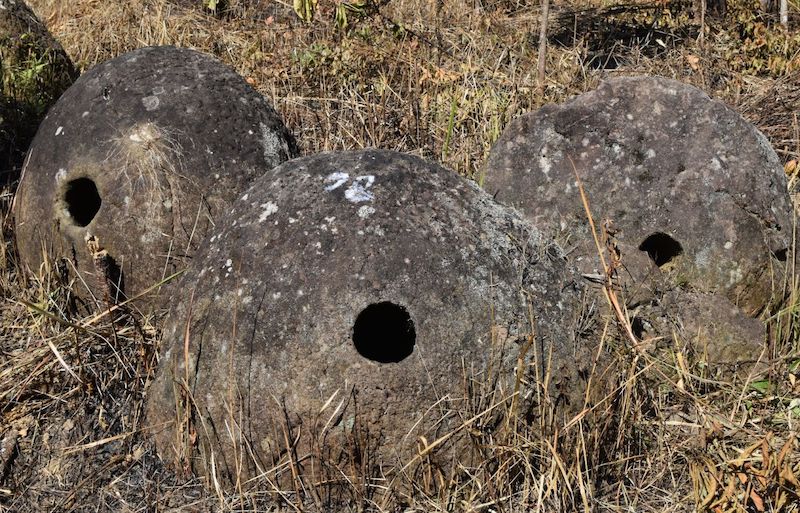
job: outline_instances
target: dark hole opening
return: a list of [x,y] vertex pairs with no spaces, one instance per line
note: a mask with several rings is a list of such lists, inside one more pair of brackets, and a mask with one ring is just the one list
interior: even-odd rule
[[99,210],[102,202],[99,193],[95,184],[90,178],[82,177],[71,181],[67,183],[64,199],[68,213],[77,225],[83,227],[88,226]]
[[381,363],[396,363],[401,361],[412,354],[414,348],[416,336],[414,324],[407,310],[402,306],[389,302],[380,302],[368,306],[358,314],[354,325],[352,338],[357,351],[366,358]]
[[781,262],[787,262],[788,248],[784,248],[779,250],[778,250],[773,253],[776,259]]
[[648,255],[658,267],[661,267],[674,259],[674,258],[683,253],[683,249],[679,242],[668,235],[660,232],[657,232],[647,237],[640,245],[638,249],[647,252]]
[[646,321],[638,317],[634,317],[631,321],[631,328],[633,333],[637,339],[642,340],[644,336],[647,331],[647,326]]

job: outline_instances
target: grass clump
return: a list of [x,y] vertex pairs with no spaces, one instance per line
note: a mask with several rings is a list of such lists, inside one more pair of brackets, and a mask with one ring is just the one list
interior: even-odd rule
[[78,75],[63,50],[50,35],[44,26],[23,2],[9,2],[0,12],[0,168],[0,183],[12,180],[19,171],[26,150],[47,110]]

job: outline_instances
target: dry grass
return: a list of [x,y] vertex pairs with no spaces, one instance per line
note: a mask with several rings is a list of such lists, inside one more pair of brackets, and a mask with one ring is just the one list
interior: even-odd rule
[[[586,393],[586,408],[573,418],[557,419],[549,402],[541,400],[530,424],[518,421],[514,391],[521,385],[517,376],[505,381],[464,371],[464,402],[457,406],[464,425],[438,445],[465,441],[472,449],[455,465],[443,469],[427,452],[404,469],[384,470],[369,460],[369,437],[354,427],[349,459],[327,452],[318,431],[285,432],[286,456],[257,482],[242,483],[234,493],[207,491],[180,468],[176,474],[160,463],[142,430],[142,402],[158,344],[157,321],[125,310],[81,318],[57,267],[24,279],[16,271],[9,214],[11,186],[0,192],[3,233],[0,326],[0,509],[11,511],[207,511],[631,511],[800,512],[800,452],[795,434],[800,420],[800,276],[789,272],[784,304],[770,313],[767,374],[726,376],[687,356],[679,341],[657,353],[640,350],[625,334],[628,321],[622,308],[608,308],[598,336],[614,362],[613,375],[597,370]],[[548,51],[547,82],[540,91],[535,80],[538,9],[525,1],[393,0],[361,19],[352,16],[348,32],[333,24],[334,3],[322,0],[316,21],[304,26],[285,4],[263,0],[227,0],[227,11],[215,15],[202,9],[200,0],[36,0],[30,2],[81,69],[142,45],[172,44],[203,49],[231,65],[273,101],[305,152],[373,146],[412,152],[433,159],[479,181],[487,151],[508,121],[521,113],[593,88],[604,73],[653,73],[681,79],[731,103],[763,129],[786,162],[800,157],[798,74],[746,76],[732,70],[710,27],[703,48],[697,42],[699,27],[687,24],[685,6],[670,4],[669,10],[642,2],[634,18],[621,18],[593,2],[580,2],[598,21],[579,25],[566,4],[556,4],[552,31],[570,35]],[[657,28],[602,43],[591,32],[615,23]],[[547,398],[548,375],[523,385]],[[595,70],[597,61],[618,63],[614,71]],[[298,454],[298,437],[305,437],[312,452]],[[314,462],[316,473],[297,473]]]

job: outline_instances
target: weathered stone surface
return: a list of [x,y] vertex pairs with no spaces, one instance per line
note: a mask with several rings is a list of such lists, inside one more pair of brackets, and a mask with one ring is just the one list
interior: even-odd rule
[[490,153],[486,171],[486,189],[504,203],[515,205],[542,231],[571,239],[573,257],[585,274],[599,273],[600,265],[578,190],[572,162],[584,185],[595,221],[599,228],[605,218],[613,221],[625,270],[618,273],[630,294],[641,294],[642,288],[661,288],[654,279],[668,286],[723,294],[750,316],[759,312],[769,302],[790,242],[792,211],[780,162],[763,135],[732,110],[695,88],[664,78],[637,77],[608,80],[594,91],[579,96],[562,105],[551,105],[516,119],[502,135]]
[[738,371],[745,376],[753,370],[754,364],[761,363],[754,369],[763,370],[766,354],[762,352],[766,346],[767,335],[765,325],[761,320],[746,316],[738,307],[725,297],[719,294],[674,289],[667,292],[656,301],[642,304],[630,311],[634,329],[641,338],[662,341],[672,340],[674,347],[686,349],[694,362],[703,362],[708,365],[708,376],[717,377]]
[[237,74],[207,54],[171,47],[150,47],[131,52],[97,66],[80,77],[51,110],[37,133],[25,166],[14,208],[18,249],[25,264],[34,271],[42,261],[42,253],[72,261],[79,274],[76,284],[78,293],[86,297],[86,287],[101,301],[106,294],[121,295],[132,297],[184,266],[215,220],[254,178],[296,154],[294,141],[271,106]]
[[682,321],[680,334],[693,348],[696,358],[705,362],[730,366],[740,366],[749,373],[752,364],[761,359],[762,369],[765,361],[769,356],[765,350],[767,338],[766,327],[761,320],[747,317],[727,299],[717,294],[712,295],[693,292],[674,291],[665,297],[665,310],[677,313],[676,318]]
[[[368,454],[354,455],[390,466],[412,459],[420,436],[431,442],[464,422],[454,411],[465,407],[465,377],[475,373],[485,383],[488,362],[501,380],[514,379],[518,357],[527,383],[537,369],[543,377],[546,356],[552,351],[552,403],[583,406],[578,376],[593,361],[582,337],[587,319],[582,317],[580,276],[567,268],[561,248],[546,240],[514,211],[499,206],[479,188],[451,172],[413,156],[376,150],[322,154],[293,160],[267,173],[249,188],[218,227],[183,278],[183,293],[175,302],[164,332],[165,352],[148,398],[148,423],[153,426],[162,458],[170,461],[187,455],[181,443],[191,418],[204,455],[194,468],[207,473],[212,451],[217,472],[227,478],[255,473],[254,461],[263,469],[272,468],[287,445],[282,428],[287,423],[290,438],[326,427],[325,448],[343,446],[342,437],[355,436],[378,445]],[[526,389],[520,393],[520,411],[525,412],[536,395]],[[195,415],[187,417],[185,388],[191,392]],[[533,320],[536,344],[526,347]],[[359,438],[346,449],[355,452],[365,440]]]
[[0,74],[2,89],[0,96],[0,184],[17,178],[26,151],[38,125],[48,109],[78,76],[72,63],[64,51],[30,9],[21,0],[0,0]]

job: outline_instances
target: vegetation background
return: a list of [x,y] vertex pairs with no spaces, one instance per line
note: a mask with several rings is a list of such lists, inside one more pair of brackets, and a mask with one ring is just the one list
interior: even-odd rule
[[[9,210],[15,183],[0,190],[4,250],[0,259],[0,465],[0,510],[11,511],[563,511],[631,511],[800,512],[800,453],[796,434],[800,419],[800,339],[797,276],[793,265],[782,294],[786,300],[764,315],[769,328],[762,373],[726,377],[677,346],[657,355],[641,354],[610,336],[608,346],[618,359],[616,387],[602,404],[601,424],[579,416],[550,434],[509,422],[492,431],[471,430],[476,452],[446,473],[422,459],[406,472],[374,468],[367,459],[326,463],[324,480],[295,480],[292,487],[279,487],[273,477],[294,467],[290,450],[286,467],[228,494],[210,484],[211,492],[183,469],[166,469],[143,433],[142,400],[153,370],[158,343],[158,319],[127,310],[82,317],[69,309],[68,290],[54,269],[44,268],[35,276],[24,277],[16,267]],[[729,104],[765,132],[783,161],[793,191],[800,154],[800,5],[789,2],[788,28],[780,25],[777,13],[753,0],[730,0],[727,5],[674,1],[616,3],[604,0],[556,1],[549,9],[543,81],[537,75],[542,15],[540,3],[526,0],[296,0],[292,5],[280,0],[30,0],[30,4],[81,70],[144,45],[179,45],[206,51],[230,65],[273,102],[305,153],[376,146],[418,154],[481,182],[487,152],[511,118],[591,89],[607,75],[659,74],[688,82]]]

